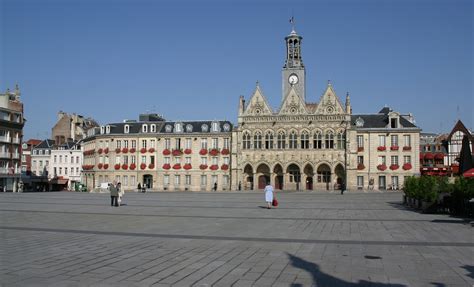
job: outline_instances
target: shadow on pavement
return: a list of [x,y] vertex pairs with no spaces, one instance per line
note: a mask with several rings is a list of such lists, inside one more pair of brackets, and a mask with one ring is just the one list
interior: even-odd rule
[[469,278],[474,278],[474,266],[470,265],[465,265],[461,267],[463,268],[469,272],[469,274],[467,276],[471,277]]
[[[356,283],[348,282],[325,273],[320,270],[318,264],[313,263],[288,253],[287,254],[291,262],[292,266],[299,268],[306,271],[312,275],[313,281],[313,286],[334,287],[346,286],[350,286],[354,287],[357,286],[386,287],[408,287],[405,285],[389,283],[380,283],[360,280]],[[299,287],[304,285],[295,283],[290,286],[295,287]]]

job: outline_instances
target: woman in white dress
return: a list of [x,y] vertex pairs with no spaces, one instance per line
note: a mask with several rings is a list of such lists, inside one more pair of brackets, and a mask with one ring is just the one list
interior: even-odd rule
[[124,193],[123,189],[121,188],[121,184],[120,181],[117,185],[117,189],[119,190],[118,197],[118,202],[119,206],[122,205],[121,202],[122,204],[122,200]]
[[273,185],[267,184],[264,190],[265,194],[265,200],[267,204],[267,209],[270,209],[272,205],[273,197],[274,197],[273,194],[274,190],[272,186]]

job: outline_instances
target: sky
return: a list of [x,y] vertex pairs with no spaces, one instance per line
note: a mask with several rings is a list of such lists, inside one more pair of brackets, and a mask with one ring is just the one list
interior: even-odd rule
[[344,102],[346,93],[350,92],[353,114],[377,113],[384,105],[404,114],[412,113],[423,132],[449,132],[460,118],[468,128],[474,129],[473,94],[473,1],[467,0],[354,0],[316,1],[224,0],[220,1],[68,0],[0,0],[0,92],[19,84],[27,122],[24,129],[24,138],[49,138],[59,111],[91,117],[103,124],[138,118],[139,113],[151,112],[161,114],[168,120],[230,120],[236,124],[240,94],[249,100],[257,81],[275,111],[281,103],[281,73],[285,58],[285,38],[292,30],[288,19],[294,16],[296,32],[303,37],[302,55],[306,70],[306,102],[318,102],[330,79],[338,97]]

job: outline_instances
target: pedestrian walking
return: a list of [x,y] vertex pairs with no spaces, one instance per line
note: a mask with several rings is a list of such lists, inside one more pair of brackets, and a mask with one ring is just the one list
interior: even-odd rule
[[264,189],[265,195],[265,200],[267,204],[267,209],[269,209],[271,208],[274,197],[274,191],[273,186],[269,183],[268,182]]
[[213,190],[216,191],[217,189],[217,182],[215,182],[214,185]]
[[122,204],[123,197],[124,193],[124,191],[121,187],[121,183],[119,182],[117,183],[118,195],[118,205],[121,206]]
[[111,197],[111,206],[115,206],[118,207],[118,199],[119,191],[117,187],[117,181],[113,181],[113,182],[110,186],[109,184],[109,189]]

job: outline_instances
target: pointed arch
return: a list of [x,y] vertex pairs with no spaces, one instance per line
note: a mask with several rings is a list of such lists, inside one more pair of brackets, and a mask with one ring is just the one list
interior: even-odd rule
[[334,134],[333,130],[329,130],[325,131],[325,137],[324,135],[325,141],[325,148],[328,149],[334,149]]
[[336,135],[336,148],[339,149],[344,149],[345,147],[346,139],[346,135],[344,130],[339,130]]
[[291,130],[289,133],[289,149],[295,149],[297,148],[298,134],[296,130]]
[[251,164],[246,164],[244,168],[243,178],[244,186],[244,190],[253,190],[253,177],[254,173],[253,168]]
[[275,188],[281,190],[282,190],[284,185],[284,173],[282,165],[279,163],[278,163],[274,165],[273,170],[274,178]]
[[300,148],[303,149],[309,149],[309,131],[305,130],[304,129],[301,133],[300,140]]
[[251,136],[250,131],[246,130],[245,132],[244,130],[242,137],[243,149],[250,149],[251,147]]
[[346,173],[342,163],[339,163],[335,165],[334,172],[336,182],[335,183],[335,189],[339,189],[343,188],[343,185],[345,181]]
[[285,149],[286,147],[286,132],[283,130],[279,130],[277,136],[277,148],[280,149]]
[[313,185],[314,169],[311,163],[307,163],[304,168],[303,171],[303,172],[305,176],[305,189],[308,190],[313,190]]
[[254,130],[254,134],[253,141],[254,139],[253,148],[256,149],[261,149],[262,147],[262,132],[260,130],[256,130],[255,132]]
[[264,189],[267,183],[270,183],[270,178],[271,172],[270,174],[270,169],[267,163],[262,163],[258,165],[256,170],[256,174],[258,178],[258,189]]
[[274,145],[273,146],[274,140],[274,132],[271,130],[267,130],[265,133],[265,143],[264,148],[267,149],[273,149]]
[[313,148],[316,149],[322,149],[323,145],[323,134],[320,129],[316,130],[315,129],[313,136]]

